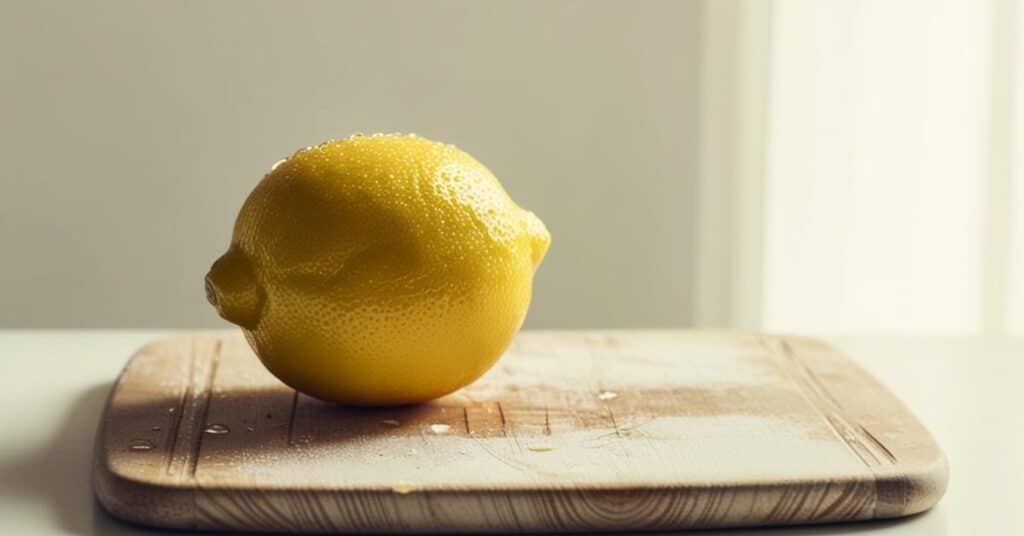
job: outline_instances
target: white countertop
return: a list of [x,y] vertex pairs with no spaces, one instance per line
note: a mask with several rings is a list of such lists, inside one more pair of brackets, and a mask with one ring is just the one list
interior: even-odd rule
[[[830,339],[897,393],[931,431],[948,456],[951,468],[949,489],[936,509],[908,519],[845,525],[774,529],[770,534],[846,534],[864,532],[898,535],[1018,534],[1015,514],[1024,507],[1024,430],[1018,413],[1024,406],[1024,389],[1020,384],[1024,366],[1024,338],[909,338],[843,337]],[[95,505],[90,488],[90,466],[94,432],[109,389],[124,363],[139,345],[168,332],[145,331],[0,331],[0,420],[6,429],[0,436],[0,534],[106,534],[153,533],[114,521]],[[731,536],[760,531],[728,531]]]

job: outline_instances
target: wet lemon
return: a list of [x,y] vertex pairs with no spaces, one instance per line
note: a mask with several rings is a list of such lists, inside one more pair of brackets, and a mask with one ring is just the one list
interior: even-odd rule
[[410,135],[372,135],[332,141],[300,151],[275,166],[252,191],[237,217],[230,249],[214,263],[206,278],[207,296],[222,317],[240,326],[257,355],[271,372],[292,387],[321,399],[359,405],[392,405],[426,401],[453,391],[477,379],[499,358],[522,323],[530,301],[533,275],[551,241],[541,220],[512,201],[493,174],[475,159],[453,146]]

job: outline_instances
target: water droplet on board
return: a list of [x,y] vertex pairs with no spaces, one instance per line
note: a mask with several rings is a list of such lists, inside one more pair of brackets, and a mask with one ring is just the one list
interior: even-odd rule
[[385,419],[380,421],[380,424],[384,426],[392,427],[396,427],[400,426],[400,422],[398,420],[392,419]]
[[392,491],[397,494],[403,495],[408,494],[416,490],[416,486],[412,484],[406,483],[399,483],[392,486]]
[[215,435],[224,435],[229,433],[230,429],[226,426],[222,424],[211,424],[206,427],[204,431],[205,433]]
[[446,424],[430,424],[430,431],[435,434],[439,435],[443,435],[449,433],[451,427]]
[[151,427],[151,431],[157,432],[161,430],[161,427],[156,425],[155,425]]
[[598,399],[605,401],[614,399],[620,396],[616,393],[611,391],[603,391],[598,394]]
[[142,439],[137,439],[130,442],[129,449],[133,451],[148,451],[154,449],[154,444],[150,441]]
[[255,427],[253,426],[247,426],[246,428],[248,432],[253,432],[255,431]]
[[556,449],[554,447],[548,444],[535,444],[533,445],[527,445],[527,449],[534,452],[548,452]]

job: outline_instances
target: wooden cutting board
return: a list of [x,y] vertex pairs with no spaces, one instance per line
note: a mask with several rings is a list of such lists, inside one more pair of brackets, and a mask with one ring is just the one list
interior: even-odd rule
[[94,484],[100,502],[117,517],[144,524],[180,528],[306,532],[421,532],[584,531],[800,524],[897,517],[929,509],[944,492],[947,476],[946,460],[928,433],[897,399],[869,375],[828,345],[811,339],[724,332],[634,331],[630,332],[525,332],[487,375],[464,390],[426,405],[381,409],[352,409],[324,403],[291,390],[266,372],[239,333],[197,333],[156,341],[141,349],[127,365],[111,395],[97,439]]

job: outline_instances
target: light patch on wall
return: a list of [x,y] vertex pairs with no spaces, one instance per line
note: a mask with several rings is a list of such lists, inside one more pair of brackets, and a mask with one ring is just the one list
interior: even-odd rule
[[989,36],[990,16],[984,4],[916,1],[839,3],[789,2],[777,4],[767,156],[763,326],[773,330],[863,332],[970,333],[979,329],[981,204],[986,161]]

